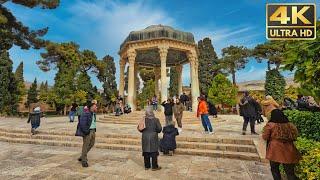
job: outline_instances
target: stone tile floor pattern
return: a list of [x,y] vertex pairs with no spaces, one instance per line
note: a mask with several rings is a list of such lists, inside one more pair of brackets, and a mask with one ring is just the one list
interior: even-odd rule
[[13,144],[0,142],[0,180],[19,179],[52,179],[71,180],[84,179],[88,180],[103,179],[163,179],[168,180],[172,179],[177,180],[181,179],[240,180],[272,180],[268,165],[264,163],[251,161],[244,161],[227,159],[193,156],[176,155],[171,157],[165,156],[159,156],[159,164],[163,170],[157,171],[144,170],[142,157],[140,152],[104,150],[93,148],[88,156],[90,168],[83,168],[77,160],[81,149],[77,148],[57,147],[23,144]]
[[[194,156],[187,156],[179,155],[171,157],[159,156],[159,163],[163,168],[160,172],[145,171],[143,167],[143,160],[140,152],[120,151],[99,149],[93,148],[89,155],[89,168],[82,168],[80,163],[77,162],[80,150],[79,148],[64,147],[56,147],[26,144],[12,144],[0,142],[0,180],[15,179],[99,179],[175,179],[188,179],[237,180],[265,180],[272,179],[268,164],[259,162]],[[218,120],[211,120],[215,131],[215,135],[204,135],[200,120],[199,124],[185,125],[181,136],[194,137],[203,137],[208,136],[237,138],[258,140],[261,136],[250,136],[252,135],[241,136],[242,120],[241,116],[231,115],[220,115]],[[61,131],[75,132],[77,123],[69,123],[67,117],[49,117],[42,119],[40,130]],[[97,122],[97,135],[107,133],[131,134],[140,136],[136,129],[136,125],[120,124],[108,124]],[[26,124],[27,118],[8,118],[0,117],[0,128],[30,129],[30,124]],[[256,126],[257,132],[260,133],[264,124]]]

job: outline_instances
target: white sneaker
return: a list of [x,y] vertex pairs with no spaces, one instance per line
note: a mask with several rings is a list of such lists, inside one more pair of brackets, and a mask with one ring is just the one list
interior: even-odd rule
[[178,128],[178,132],[181,133],[182,132],[182,128]]
[[209,132],[210,135],[214,134],[214,132]]

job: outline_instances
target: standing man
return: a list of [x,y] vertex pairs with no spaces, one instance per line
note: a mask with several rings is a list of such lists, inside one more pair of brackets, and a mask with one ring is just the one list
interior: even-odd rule
[[94,99],[91,104],[87,106],[84,107],[84,111],[80,118],[77,129],[76,134],[76,136],[82,136],[83,138],[82,154],[78,160],[81,161],[83,167],[87,167],[89,166],[87,162],[87,155],[88,153],[94,145],[95,143],[96,122],[97,103],[96,99],[95,101]]
[[242,135],[246,135],[246,131],[248,124],[249,122],[250,124],[251,134],[254,135],[258,135],[255,131],[255,122],[257,114],[256,111],[255,105],[256,103],[254,99],[250,96],[248,91],[245,91],[244,94],[243,98],[240,101],[240,116],[243,116],[244,122],[243,124]]
[[169,98],[168,100],[163,102],[162,105],[164,107],[164,111],[166,126],[173,120],[172,115],[173,117],[173,108],[174,104],[172,100],[172,99]]
[[202,124],[204,128],[205,132],[203,133],[208,134],[213,134],[213,130],[208,114],[208,106],[204,96],[203,95],[199,97],[198,98],[198,103],[199,101],[197,112],[197,117],[201,117]]
[[177,122],[178,126],[178,131],[181,132],[182,130],[182,118],[184,109],[184,105],[181,103],[179,99],[176,99],[176,103],[174,105],[173,109],[175,118]]

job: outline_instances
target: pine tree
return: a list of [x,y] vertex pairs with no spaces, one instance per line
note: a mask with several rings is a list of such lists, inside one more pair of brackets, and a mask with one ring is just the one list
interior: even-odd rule
[[81,90],[87,92],[87,99],[92,100],[94,98],[93,85],[92,85],[90,77],[87,72],[80,72],[78,76],[77,77],[76,82],[76,86],[77,90]]
[[217,68],[218,62],[218,58],[213,46],[210,38],[203,38],[205,39],[199,41],[198,43],[199,55],[198,60],[199,58],[199,71],[198,69],[200,89],[203,94],[207,94],[210,87],[211,86],[212,78],[220,72],[221,71]]
[[36,103],[38,102],[38,97],[37,86],[37,82],[36,77],[34,81],[31,85],[31,86],[28,91],[27,102],[28,107],[31,105],[29,104]]
[[169,93],[170,97],[172,97],[176,95],[178,95],[178,73],[176,69],[176,67],[171,67],[170,70],[170,78],[169,89]]
[[17,88],[17,84],[16,80],[12,71],[12,61],[9,57],[9,53],[6,51],[1,51],[0,58],[0,108],[0,114],[10,114],[8,115],[14,114],[17,112],[18,94]]
[[46,102],[46,103],[48,102],[49,92],[47,81],[45,83],[41,82],[39,90],[39,101]]
[[236,71],[243,69],[244,69],[249,60],[248,59],[249,55],[250,57],[250,50],[245,47],[241,46],[234,46],[232,45],[228,47],[222,49],[222,59],[220,62],[220,66],[232,75],[232,81],[235,86],[236,84]]

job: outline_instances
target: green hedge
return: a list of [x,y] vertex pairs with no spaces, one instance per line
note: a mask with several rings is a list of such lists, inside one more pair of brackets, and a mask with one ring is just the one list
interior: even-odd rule
[[296,142],[296,146],[302,155],[302,158],[296,168],[296,173],[299,178],[300,179],[315,180],[319,180],[320,178],[320,142],[318,142],[304,138],[299,138]]
[[290,122],[294,123],[298,129],[299,131],[299,136],[302,137],[309,139],[315,140],[316,141],[320,141],[320,112],[314,112],[316,113],[305,111],[292,110],[288,110],[284,112],[287,116]]

